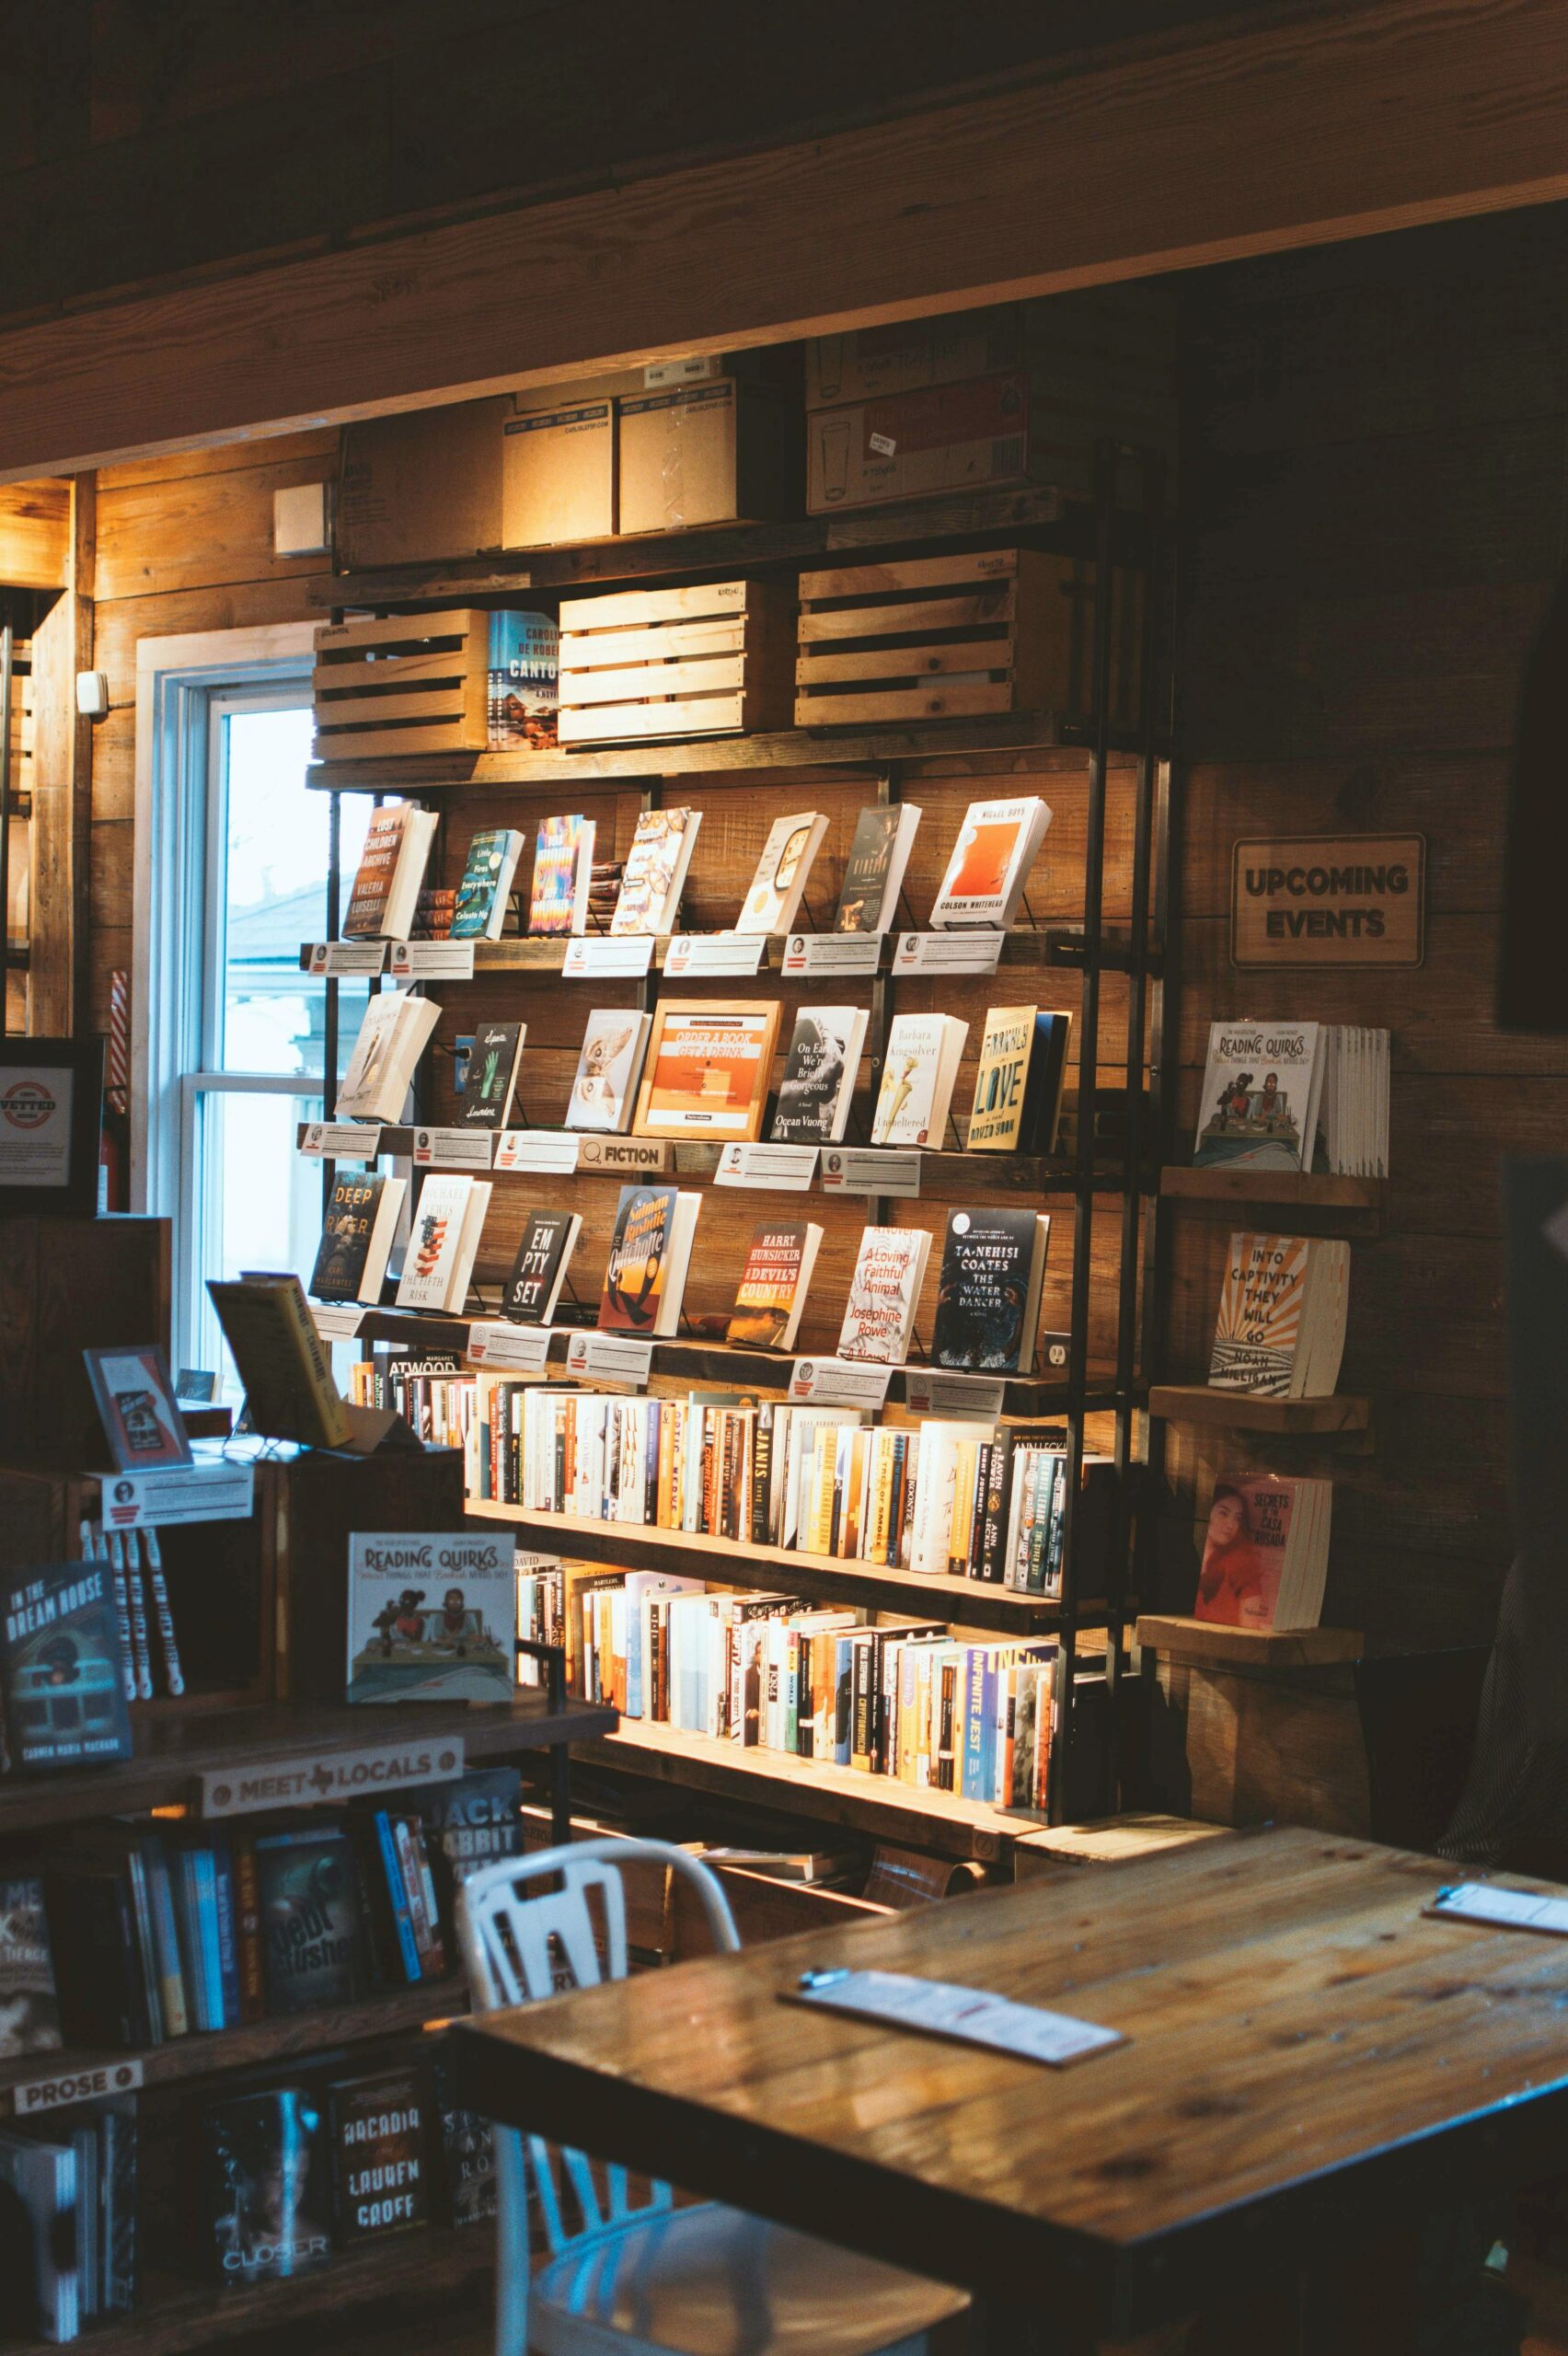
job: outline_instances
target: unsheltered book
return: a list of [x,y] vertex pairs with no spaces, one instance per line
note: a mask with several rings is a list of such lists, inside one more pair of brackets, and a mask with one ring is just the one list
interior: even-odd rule
[[457,1532],[374,1532],[351,1535],[349,1562],[348,1699],[352,1703],[411,1701],[507,1701],[513,1685],[516,1589],[512,1541]]

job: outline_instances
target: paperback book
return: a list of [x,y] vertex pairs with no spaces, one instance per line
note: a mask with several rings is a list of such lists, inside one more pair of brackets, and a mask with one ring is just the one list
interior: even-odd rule
[[191,1463],[191,1449],[161,1347],[144,1345],[133,1347],[101,1347],[84,1350],[84,1358],[111,1460],[117,1470],[131,1472]]
[[525,839],[518,829],[502,827],[478,830],[472,837],[457,893],[450,936],[456,940],[499,940],[503,932],[513,879]]
[[958,1018],[939,1014],[905,1014],[897,1016],[891,1026],[871,1132],[872,1146],[941,1148],[952,1091],[969,1026]]
[[60,2015],[42,1877],[27,1868],[0,1871],[0,2060],[57,2049],[62,2043]]
[[352,1703],[444,1701],[507,1701],[513,1686],[516,1593],[511,1541],[462,1533],[377,1532],[351,1535],[349,1549],[348,1701]]
[[424,812],[409,802],[387,805],[372,814],[342,927],[345,937],[408,939],[412,929],[430,850],[439,821],[436,812]]
[[838,1357],[898,1364],[905,1360],[929,1251],[930,1236],[926,1229],[870,1227],[863,1230],[838,1341]]
[[580,815],[551,815],[544,819],[537,829],[527,930],[532,936],[568,936],[585,932],[591,899],[596,822]]
[[350,1062],[337,1097],[337,1117],[394,1124],[399,1120],[419,1060],[438,1022],[441,1010],[437,1002],[405,990],[384,990],[368,1000]]
[[610,929],[613,935],[666,934],[673,930],[702,813],[684,806],[642,812],[638,818],[632,846],[625,860],[620,887]]
[[1049,1154],[1056,1149],[1071,1021],[1069,1014],[1024,1006],[987,1009],[979,1053],[966,1149]]
[[321,2106],[305,2088],[292,2085],[237,2095],[212,2106],[205,2114],[205,2179],[211,2201],[209,2229],[214,2267],[223,2282],[238,2286],[272,2279],[289,2279],[327,2262],[330,2255],[330,2177]]
[[778,818],[771,827],[733,930],[743,936],[782,934],[792,930],[809,872],[825,834],[828,821],[824,813],[806,812]]
[[597,1011],[590,1014],[565,1118],[566,1128],[617,1134],[627,1128],[634,1106],[652,1019],[646,1011],[618,1009]]
[[464,1307],[492,1190],[491,1182],[458,1174],[435,1172],[426,1176],[413,1214],[410,1241],[397,1296],[399,1307],[455,1312]]
[[1319,1623],[1326,1578],[1333,1484],[1323,1480],[1243,1473],[1221,1476],[1215,1484],[1205,1539],[1194,1611],[1197,1618],[1225,1625],[1264,1630],[1313,1627]]
[[525,1026],[519,1022],[483,1025],[476,1034],[462,1099],[462,1126],[500,1131],[511,1125],[517,1077],[525,1036]]
[[1032,1368],[1050,1227],[1049,1216],[1023,1210],[954,1210],[948,1216],[933,1331],[932,1355],[938,1364],[950,1369],[1028,1373]]
[[867,1010],[854,1007],[801,1008],[786,1056],[771,1131],[773,1142],[826,1144],[843,1139],[869,1021]]
[[834,930],[842,934],[882,933],[894,927],[907,862],[922,814],[918,806],[899,802],[867,806],[859,814],[836,910]]
[[308,1291],[323,1302],[378,1302],[406,1193],[406,1180],[367,1171],[340,1170],[333,1183]]
[[582,1230],[582,1215],[551,1210],[532,1210],[526,1214],[518,1250],[503,1290],[502,1313],[507,1319],[520,1323],[545,1324],[552,1323],[573,1251]]
[[930,914],[933,930],[972,927],[1006,930],[1012,924],[1033,861],[1051,821],[1052,813],[1043,799],[1032,797],[972,803],[967,810]]
[[1193,1166],[1306,1172],[1312,1168],[1322,1076],[1321,1032],[1320,1024],[1239,1024],[1216,1022],[1210,1030]]
[[793,1347],[823,1233],[822,1227],[811,1222],[769,1221],[758,1226],[753,1233],[725,1336],[730,1345],[788,1351]]
[[1255,1395],[1297,1398],[1332,1395],[1337,1382],[1345,1335],[1350,1245],[1343,1241],[1238,1232],[1230,1235],[1209,1371],[1209,1387]]
[[649,1137],[692,1136],[754,1140],[760,1135],[781,1012],[777,1000],[725,1004],[663,999],[656,1009],[638,1103],[633,1133]]
[[302,1288],[296,1276],[251,1276],[239,1281],[209,1279],[207,1288],[242,1386],[252,1428],[263,1437],[296,1440],[306,1446],[340,1449],[351,1437],[351,1425]]
[[133,1748],[125,1692],[124,1652],[110,1562],[97,1559],[8,1572],[0,1599],[0,1689],[9,1762],[15,1767],[48,1769],[130,1758]]
[[621,1189],[616,1214],[597,1321],[599,1331],[666,1337],[677,1332],[686,1272],[702,1197],[695,1192],[682,1192],[672,1185],[630,1185]]
[[430,2131],[428,2079],[421,2069],[408,2066],[337,2081],[328,2090],[333,2200],[337,2238],[343,2246],[354,2247],[427,2223],[431,2214],[428,2139]]
[[360,1903],[358,1869],[352,1840],[341,1824],[330,1823],[259,1835],[254,1850],[263,1940],[263,1971],[269,2011],[291,2015],[320,2007],[358,2002],[370,1991],[371,1963],[366,1926]]

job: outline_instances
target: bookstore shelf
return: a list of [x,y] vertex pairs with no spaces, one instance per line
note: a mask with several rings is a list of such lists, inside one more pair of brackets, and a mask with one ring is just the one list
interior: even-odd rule
[[1007,1809],[938,1789],[914,1786],[889,1776],[686,1732],[657,1722],[625,1719],[614,1736],[584,1742],[579,1754],[585,1762],[784,1810],[956,1859],[993,1861],[1005,1856],[1014,1841],[1047,1821],[1042,1814]]
[[30,1776],[21,1773],[0,1781],[0,1833],[30,1832],[43,1827],[164,1807],[197,1807],[203,1777],[273,1765],[308,1764],[337,1751],[355,1751],[379,1740],[426,1746],[460,1737],[467,1760],[502,1759],[606,1732],[615,1725],[614,1711],[571,1699],[559,1711],[549,1710],[543,1693],[524,1692],[505,1704],[399,1704],[395,1712],[298,1703],[238,1706],[207,1715],[161,1715],[153,1704],[133,1714],[133,1757],[117,1764]]
[[1361,1436],[1370,1432],[1371,1401],[1354,1394],[1291,1399],[1257,1396],[1214,1389],[1203,1384],[1175,1385],[1153,1385],[1148,1395],[1148,1411],[1152,1417],[1272,1435]]
[[[1003,1629],[1017,1636],[1060,1627],[1064,1614],[1058,1600],[1022,1593],[974,1579],[927,1574],[706,1535],[551,1513],[504,1502],[469,1499],[467,1512],[476,1519],[507,1522],[525,1532],[531,1546],[575,1561],[599,1562],[624,1568],[655,1570],[843,1605],[868,1605],[879,1610],[946,1615],[961,1625]],[[1080,1601],[1078,1614],[1082,1619],[1096,1608]]]
[[1160,1173],[1159,1192],[1163,1197],[1205,1210],[1242,1213],[1251,1206],[1282,1213],[1320,1215],[1354,1227],[1357,1235],[1369,1236],[1380,1230],[1386,1213],[1388,1184],[1384,1179],[1328,1173],[1167,1166]]
[[[1054,924],[1032,927],[1016,926],[1000,938],[998,965],[1037,970],[1080,967],[1084,953],[1081,928]],[[475,973],[562,973],[574,940],[521,935],[473,941]],[[885,975],[895,972],[897,943],[903,932],[919,929],[902,925],[882,936],[877,972]],[[757,973],[780,971],[789,935],[770,935],[765,943]],[[655,935],[650,968],[657,973],[665,970],[672,939],[684,936]],[[640,977],[594,972],[565,977],[599,987]],[[870,973],[835,976],[825,974],[799,976],[800,980],[824,987],[830,980],[851,985],[871,979]],[[1109,933],[1101,941],[1102,962],[1126,961],[1126,943]],[[723,977],[695,971],[680,976],[684,985],[711,984]],[[316,943],[301,943],[297,956],[300,967],[308,970]],[[605,932],[574,936],[579,944],[607,939]],[[703,939],[723,939],[721,933],[699,935]]]
[[16,2057],[0,2065],[0,2116],[11,2107],[13,2088],[41,2079],[62,2079],[97,2070],[112,2071],[128,2062],[140,2063],[144,2088],[171,2084],[428,2027],[468,2008],[467,1983],[459,1972],[431,1982],[382,1993],[358,2003],[274,2015],[225,2031],[194,2032],[133,2051],[121,2049],[67,2047]]
[[1319,1667],[1354,1661],[1365,1651],[1365,1637],[1357,1631],[1322,1626],[1295,1629],[1257,1629],[1225,1625],[1187,1615],[1144,1614],[1136,1622],[1136,1634],[1138,1645],[1178,1660],[1214,1666],[1266,1668]]

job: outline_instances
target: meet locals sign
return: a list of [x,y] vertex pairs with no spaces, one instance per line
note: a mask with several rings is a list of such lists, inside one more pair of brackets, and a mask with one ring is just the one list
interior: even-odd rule
[[1424,956],[1425,838],[1422,836],[1348,835],[1240,840],[1233,846],[1231,960],[1237,967],[1420,965]]

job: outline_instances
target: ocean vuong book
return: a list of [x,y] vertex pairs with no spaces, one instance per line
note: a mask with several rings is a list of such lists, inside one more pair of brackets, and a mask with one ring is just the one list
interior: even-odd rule
[[770,1136],[775,1143],[823,1143],[838,1142],[844,1135],[869,1021],[867,1010],[852,1007],[802,1007],[798,1013],[786,1057]]
[[130,1758],[133,1747],[124,1688],[124,1661],[109,1562],[100,1560],[38,1567],[10,1574],[0,1607],[0,1686],[10,1761],[17,1767],[52,1767]]

